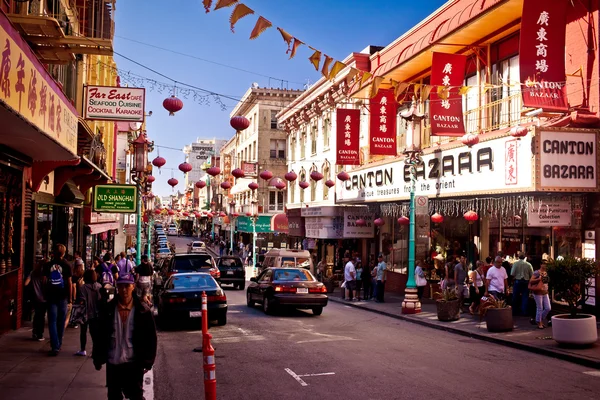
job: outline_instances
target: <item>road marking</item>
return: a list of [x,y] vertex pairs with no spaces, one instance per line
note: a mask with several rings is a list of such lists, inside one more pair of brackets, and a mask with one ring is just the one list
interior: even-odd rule
[[584,371],[583,373],[587,375],[598,377],[600,377],[600,371]]
[[285,371],[293,377],[297,382],[301,384],[301,386],[308,386],[308,385],[300,376],[295,373],[290,369],[289,368],[285,368]]
[[300,377],[307,377],[320,376],[335,375],[335,372],[326,372],[328,373],[323,373],[309,374],[297,375]]
[[143,389],[144,398],[148,400],[152,400],[154,399],[153,380],[153,370],[149,370],[144,376]]
[[244,341],[260,341],[265,340],[264,336],[260,335],[246,335],[248,336],[227,337],[215,338],[211,339],[211,342],[216,343],[238,343]]

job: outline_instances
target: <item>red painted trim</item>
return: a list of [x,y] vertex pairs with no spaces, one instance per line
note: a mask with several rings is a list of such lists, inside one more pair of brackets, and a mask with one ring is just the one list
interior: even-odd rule
[[34,161],[32,165],[32,174],[31,179],[32,185],[32,189],[34,192],[38,192],[45,177],[51,172],[60,167],[69,166],[75,166],[80,163],[80,159],[77,158],[72,160],[54,161]]
[[64,185],[68,180],[77,176],[86,175],[90,175],[95,171],[91,168],[65,167],[61,167],[55,170],[54,179],[54,196],[58,196],[61,190]]

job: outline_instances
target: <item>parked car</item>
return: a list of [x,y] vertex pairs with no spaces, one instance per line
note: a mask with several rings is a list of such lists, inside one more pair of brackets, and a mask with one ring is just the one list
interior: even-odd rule
[[202,298],[202,292],[206,292],[207,298],[208,321],[217,320],[219,326],[227,324],[227,299],[223,290],[211,275],[207,273],[181,273],[172,275],[166,282],[163,288],[159,293],[158,298],[158,314],[160,322],[163,323],[175,320],[201,318]]
[[170,249],[168,248],[159,248],[156,253],[156,259],[158,259],[170,256],[172,253]]
[[309,250],[271,249],[264,255],[264,259],[259,266],[259,273],[268,268],[295,267],[305,268],[314,274],[315,272],[313,262]]
[[188,244],[188,253],[202,253],[206,252],[206,245],[204,242],[200,241],[192,241],[194,242]]
[[178,229],[176,224],[170,224],[168,228],[167,233],[170,236],[179,234],[178,233]]
[[245,273],[245,269],[241,259],[239,257],[229,256],[225,256],[217,259],[217,266],[221,274],[220,281],[221,284],[230,284],[242,291],[245,287],[246,277]]
[[250,279],[250,283],[247,289],[247,305],[252,308],[257,302],[262,304],[263,311],[267,314],[271,314],[277,307],[284,306],[302,309],[311,309],[314,315],[321,315],[324,307],[328,304],[327,288],[321,283],[317,281],[310,271],[303,268],[270,268],[263,271],[258,277]]
[[181,273],[202,272],[209,273],[214,279],[218,281],[220,277],[220,273],[212,256],[207,253],[201,253],[197,254],[175,254],[170,258],[164,261],[161,265],[159,273],[163,276],[163,282],[166,282],[167,278],[174,274]]

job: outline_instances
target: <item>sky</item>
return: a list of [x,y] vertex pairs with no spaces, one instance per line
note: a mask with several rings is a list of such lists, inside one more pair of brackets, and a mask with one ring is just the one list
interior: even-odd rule
[[[116,5],[115,24],[114,57],[124,84],[131,86],[142,85],[146,88],[146,112],[152,111],[152,116],[147,118],[147,134],[159,147],[148,157],[151,161],[158,153],[168,161],[161,173],[155,172],[154,193],[162,196],[174,193],[166,182],[172,175],[181,182],[174,189],[183,190],[184,175],[176,168],[186,159],[183,151],[165,148],[181,149],[199,138],[230,139],[235,133],[229,124],[230,114],[237,102],[254,82],[263,87],[302,89],[306,83],[315,83],[321,76],[307,60],[313,51],[302,45],[293,59],[286,55],[287,46],[276,27],[280,27],[292,35],[341,62],[352,52],[359,52],[371,44],[385,47],[445,3],[441,0],[400,1],[396,0],[248,0],[242,1],[256,13],[239,20],[233,34],[228,24],[233,7],[205,13],[201,0],[118,0]],[[212,94],[203,101],[192,93],[177,89],[177,95],[184,103],[183,109],[171,117],[162,105],[163,100],[172,94],[175,86],[185,88],[184,83],[199,88],[194,91],[201,95],[200,89],[221,95],[217,102]],[[255,40],[248,39],[259,14],[271,21],[273,26]],[[226,108],[222,109],[219,100]]]

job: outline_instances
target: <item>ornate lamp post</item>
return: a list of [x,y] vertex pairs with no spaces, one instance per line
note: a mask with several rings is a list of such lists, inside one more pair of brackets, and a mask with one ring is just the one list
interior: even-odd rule
[[231,255],[235,254],[234,253],[234,232],[235,220],[234,222],[235,214],[235,208],[236,204],[235,200],[233,200],[229,203],[230,213],[229,211],[230,229],[230,247]]
[[[133,147],[132,179],[136,184],[138,188],[137,209],[137,214],[136,219],[137,223],[136,242],[136,262],[139,266],[141,262],[141,253],[142,249],[141,244],[142,218],[142,196],[141,194],[146,177],[146,175],[148,164],[148,145],[149,143],[144,132],[140,131],[138,137],[130,143]],[[148,241],[148,247],[151,245]]]
[[410,203],[408,257],[408,279],[407,281],[404,300],[402,304],[402,313],[407,314],[415,314],[421,312],[421,304],[418,298],[416,284],[414,275],[415,263],[415,235],[416,237],[415,222],[416,216],[415,209],[416,167],[421,161],[421,121],[425,115],[419,112],[420,106],[420,101],[415,101],[414,97],[411,106],[412,107],[399,115],[405,120],[407,125],[405,157],[405,163],[409,165],[411,182],[410,193]]
[[256,223],[258,219],[258,202],[255,198],[251,204],[251,214],[252,214],[250,218],[252,222],[253,226],[253,237],[252,258],[254,274],[255,276],[256,274]]
[[210,207],[213,217],[211,218],[212,226],[211,237],[214,243],[215,235],[215,225],[216,207],[216,203],[217,202],[213,201],[210,203]]

